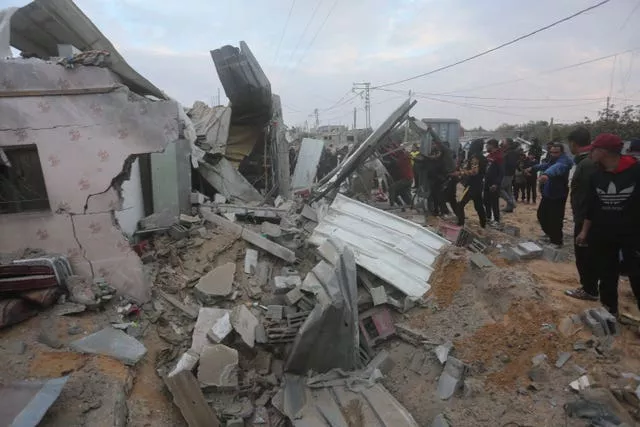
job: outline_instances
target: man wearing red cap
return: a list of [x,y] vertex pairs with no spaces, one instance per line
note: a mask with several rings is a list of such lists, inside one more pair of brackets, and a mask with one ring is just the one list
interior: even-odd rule
[[587,211],[582,229],[576,239],[578,245],[588,244],[593,250],[593,258],[597,264],[598,274],[600,281],[600,302],[614,315],[618,316],[618,284],[621,268],[619,254],[622,253],[624,268],[628,273],[630,283],[637,301],[640,301],[640,165],[634,157],[621,155],[623,143],[619,136],[611,134],[600,134],[591,145],[591,158],[599,166],[591,180]]

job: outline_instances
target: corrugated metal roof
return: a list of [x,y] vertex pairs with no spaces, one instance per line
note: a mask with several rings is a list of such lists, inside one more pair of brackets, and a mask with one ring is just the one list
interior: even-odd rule
[[130,67],[113,45],[99,30],[87,16],[70,0],[37,0],[17,10],[11,18],[11,45],[24,52],[33,53],[45,58],[58,56],[58,44],[70,44],[83,51],[94,50],[105,50],[110,52],[110,69],[120,77],[123,83],[136,93],[143,95],[152,95],[160,99],[169,99],[164,93]]
[[436,234],[414,223],[387,212],[375,208],[342,195],[338,195],[308,240],[313,244],[320,246],[330,237],[335,237],[347,244],[355,254],[357,264],[386,281],[412,298],[419,298],[430,289],[428,280],[433,270],[432,266],[441,248],[450,242]]

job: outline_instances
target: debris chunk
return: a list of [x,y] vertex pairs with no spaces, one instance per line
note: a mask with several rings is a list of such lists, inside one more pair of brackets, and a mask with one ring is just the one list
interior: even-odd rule
[[205,276],[201,277],[196,287],[197,290],[206,297],[222,297],[231,294],[236,267],[234,263],[229,262],[218,267],[208,272]]
[[156,289],[156,292],[172,305],[180,310],[191,319],[196,319],[198,316],[198,308],[183,303],[173,296],[159,289]]
[[227,309],[222,316],[215,320],[213,325],[207,333],[207,337],[215,343],[219,343],[223,341],[231,332],[233,328],[232,327],[230,319],[230,313]]
[[533,242],[529,241],[529,242],[518,243],[518,249],[524,252],[524,256],[521,257],[524,259],[529,259],[536,258],[542,255],[543,251],[543,248]]
[[0,395],[2,398],[3,407],[10,405],[11,410],[7,411],[3,408],[1,420],[2,424],[7,426],[34,427],[38,425],[49,409],[58,398],[69,377],[69,375],[64,377],[41,381],[19,381],[0,385]]
[[375,306],[382,305],[388,303],[388,298],[385,287],[383,286],[378,286],[380,287],[375,287],[370,289],[370,293],[373,300],[374,307]]
[[173,396],[173,400],[175,404],[180,410],[189,427],[219,427],[220,423],[213,411],[206,401],[195,378],[191,372],[187,370],[183,370],[165,379],[165,383]]
[[255,329],[259,323],[258,320],[252,312],[244,305],[239,305],[234,308],[231,314],[231,324],[236,332],[240,335],[243,340],[249,347],[253,348],[255,344]]
[[302,285],[302,281],[300,276],[275,276],[274,279],[274,284],[276,289],[276,293],[284,293],[294,288]]
[[303,294],[299,288],[294,288],[285,295],[285,299],[287,303],[287,304],[291,306],[296,304],[299,300],[303,298]]
[[277,225],[266,221],[261,224],[261,233],[264,235],[272,238],[276,238],[281,237],[283,233],[282,229]]
[[176,367],[168,374],[169,378],[181,372],[186,370],[192,372],[199,360],[199,355],[190,349],[186,352],[182,354],[182,355],[176,364]]
[[179,219],[179,220],[181,224],[192,225],[197,224],[201,222],[200,218],[196,216],[192,216],[184,214],[180,214]]
[[[203,307],[200,308],[198,317],[194,329],[192,337],[192,344],[191,348],[195,354],[200,354],[207,343],[207,338],[215,324],[226,316],[229,316],[229,310],[215,308]],[[223,335],[223,329],[219,332]]]
[[234,388],[238,386],[238,352],[234,349],[228,347],[222,344],[207,345],[203,350],[200,357],[200,365],[198,369],[198,381],[204,386],[213,386],[227,388]]
[[562,352],[558,354],[558,358],[555,365],[558,368],[562,368],[567,361],[571,358],[572,354],[569,352]]
[[494,268],[495,266],[484,254],[480,253],[474,253],[470,258],[470,262],[477,268],[479,269],[490,268]]
[[570,383],[570,387],[574,390],[576,391],[580,391],[584,390],[588,388],[593,384],[593,380],[588,376],[587,375],[583,375],[576,380]]
[[244,267],[244,273],[252,275],[256,274],[257,270],[258,262],[258,251],[251,249],[247,249],[245,256]]
[[441,364],[445,364],[447,361],[449,353],[453,347],[453,343],[451,342],[447,342],[444,344],[440,345],[434,349],[434,351],[437,357]]
[[440,399],[445,400],[449,399],[455,392],[461,386],[465,372],[465,366],[463,362],[450,356],[448,358],[438,382],[437,392]]
[[135,365],[146,353],[146,347],[136,339],[121,331],[111,327],[107,327],[102,330],[88,336],[72,342],[69,346],[76,351],[91,354],[99,354],[109,356],[119,360],[128,365]]
[[431,427],[450,427],[449,423],[443,414],[438,414],[434,419],[434,420],[431,425]]

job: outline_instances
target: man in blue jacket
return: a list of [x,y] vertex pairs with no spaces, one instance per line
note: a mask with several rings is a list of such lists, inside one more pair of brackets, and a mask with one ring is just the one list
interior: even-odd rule
[[550,147],[549,154],[549,161],[532,167],[528,169],[528,173],[537,172],[542,172],[538,180],[543,185],[541,202],[538,208],[537,215],[539,223],[543,231],[549,238],[551,244],[556,248],[562,247],[563,243],[563,224],[565,213],[565,208],[569,190],[569,174],[574,162],[571,159],[564,151],[564,146],[561,144],[555,144]]

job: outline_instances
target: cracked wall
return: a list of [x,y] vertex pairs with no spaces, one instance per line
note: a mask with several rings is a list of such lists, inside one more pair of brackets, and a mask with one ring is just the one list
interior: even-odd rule
[[[117,223],[115,212],[122,209],[121,184],[129,175],[131,165],[137,155],[162,151],[179,138],[178,103],[171,101],[151,101],[132,93],[125,87],[118,84],[116,76],[107,69],[92,67],[79,67],[72,69],[38,60],[14,60],[0,60],[0,91],[12,94],[0,99],[0,146],[36,145],[45,180],[51,211],[0,215],[0,252],[12,252],[30,247],[68,256],[76,273],[88,277],[103,277],[122,293],[144,302],[150,297],[150,285],[145,279],[140,261]],[[84,93],[86,88],[99,93]]]

